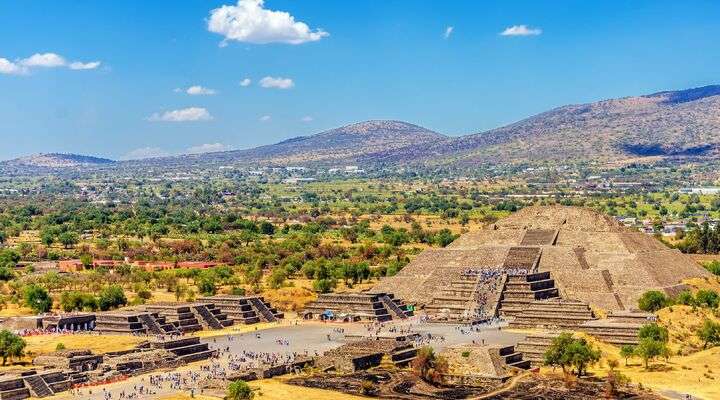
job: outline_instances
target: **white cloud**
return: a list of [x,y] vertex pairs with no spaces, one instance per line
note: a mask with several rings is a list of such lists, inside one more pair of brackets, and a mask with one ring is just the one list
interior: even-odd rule
[[5,58],[0,58],[0,74],[16,74],[18,75],[27,73],[28,71],[26,67],[19,65]]
[[206,88],[199,85],[196,85],[189,87],[186,91],[187,94],[192,95],[213,95],[217,93],[217,91],[212,89]]
[[208,26],[209,31],[223,35],[225,39],[220,45],[227,44],[228,40],[257,44],[278,43],[298,44],[319,40],[330,35],[321,29],[311,30],[306,23],[298,21],[287,12],[264,9],[264,0],[239,0],[236,5],[224,5],[211,11]]
[[95,69],[101,65],[101,61],[96,61],[84,63],[79,61],[69,62],[63,57],[55,53],[36,53],[31,56],[14,62],[4,58],[0,58],[0,73],[9,74],[24,74],[29,73],[32,68],[68,68],[74,70],[88,70]]
[[444,35],[443,35],[445,39],[448,39],[452,34],[454,30],[454,27],[452,26],[448,26],[445,30]]
[[269,115],[265,115],[261,117],[258,119],[262,122],[269,122],[271,120],[271,116]]
[[294,83],[292,79],[288,78],[266,76],[259,81],[260,85],[264,88],[289,89],[294,87]]
[[43,67],[47,68],[62,67],[66,66],[67,63],[65,59],[57,54],[53,53],[45,53],[41,54],[37,53],[29,57],[20,61],[20,65],[21,64],[28,67]]
[[301,121],[304,122],[311,122],[313,121],[313,117],[311,116],[305,116],[301,118]]
[[189,147],[185,152],[185,154],[199,154],[204,153],[225,151],[230,150],[230,147],[224,144],[220,143],[213,143],[209,144],[207,143],[201,145]]
[[239,82],[240,86],[245,87],[249,86],[252,82],[251,79],[247,78],[246,78]]
[[160,148],[154,147],[144,147],[133,150],[122,156],[122,159],[130,160],[161,157],[165,157],[170,156],[170,153]]
[[531,28],[526,25],[515,25],[505,29],[505,30],[500,33],[500,35],[505,36],[536,36],[541,34],[542,30],[538,28]]
[[205,108],[197,107],[189,107],[189,108],[167,111],[160,113],[155,113],[146,119],[150,121],[157,122],[177,122],[200,121],[208,121],[214,119]]
[[95,62],[82,63],[84,62],[73,62],[69,64],[69,68],[73,70],[90,70],[95,69],[101,65],[101,62],[97,61],[93,61]]

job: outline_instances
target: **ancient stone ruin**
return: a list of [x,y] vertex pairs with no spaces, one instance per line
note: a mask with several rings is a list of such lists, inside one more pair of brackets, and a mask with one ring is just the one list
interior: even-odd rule
[[413,314],[402,300],[395,298],[393,294],[385,293],[364,294],[360,293],[321,293],[316,300],[308,304],[302,314],[304,318],[336,319],[348,321],[366,320],[382,322],[397,318],[404,319]]
[[280,319],[284,319],[284,314],[275,308],[261,296],[216,295],[209,297],[201,297],[199,301],[213,304],[231,319],[236,323],[247,324],[257,323],[261,321],[270,322],[275,322]]
[[391,291],[409,303],[424,308],[432,319],[456,322],[470,322],[500,315],[513,319],[515,327],[544,327],[571,328],[586,324],[587,329],[602,332],[605,327],[593,326],[594,317],[590,306],[612,312],[631,311],[642,293],[652,289],[673,293],[683,288],[682,279],[708,276],[708,272],[677,250],[669,248],[650,236],[624,227],[611,218],[588,209],[559,206],[536,206],[526,208],[482,230],[465,234],[444,249],[429,249],[419,255],[396,275],[383,280],[370,291],[377,294]]

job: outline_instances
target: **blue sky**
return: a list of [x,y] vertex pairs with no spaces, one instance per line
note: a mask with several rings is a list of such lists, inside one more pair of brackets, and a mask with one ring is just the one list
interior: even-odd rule
[[560,105],[720,83],[720,1],[389,1],[324,1],[246,0],[161,2],[153,1],[4,1],[0,4],[0,160],[40,152],[70,152],[120,158],[256,146],[368,119],[400,119],[452,135],[472,133],[500,126]]

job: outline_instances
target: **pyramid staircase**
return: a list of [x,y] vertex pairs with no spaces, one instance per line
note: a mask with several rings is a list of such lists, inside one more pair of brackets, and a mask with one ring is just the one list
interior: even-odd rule
[[52,396],[54,393],[52,389],[50,388],[42,377],[36,374],[32,374],[34,375],[29,375],[22,377],[29,388],[32,395],[39,398]]
[[262,321],[273,322],[284,318],[284,314],[280,312],[262,297],[258,296],[219,295],[208,297],[201,297],[199,301],[212,304],[215,308],[224,314],[230,319],[236,323],[247,324],[253,324]]
[[395,301],[385,294],[379,297],[379,298],[392,313],[396,316],[401,319],[407,319],[408,317],[403,309],[398,306]]
[[555,298],[559,297],[559,292],[555,285],[555,281],[551,279],[550,272],[537,272],[524,275],[509,275],[504,285],[500,303],[500,315],[507,317],[516,316],[533,301],[537,300]]
[[523,355],[523,359],[529,362],[533,368],[534,367],[542,366],[544,361],[544,354],[552,343],[553,339],[560,335],[557,333],[532,333],[527,335],[525,339],[519,342],[514,348]]
[[166,333],[159,323],[149,314],[141,314],[137,317],[143,324],[146,328],[149,333],[161,335]]
[[437,322],[456,322],[474,323],[490,319],[496,316],[501,291],[506,277],[500,276],[484,279],[478,274],[461,274],[455,279],[450,281],[450,286],[442,289],[439,294],[435,295],[429,304],[425,306],[425,311],[430,317],[430,321]]
[[522,352],[516,351],[515,346],[507,346],[499,349],[499,355],[507,366],[524,370],[530,369],[531,363],[529,360],[524,359],[524,356]]
[[232,320],[228,320],[226,315],[220,313],[220,310],[215,308],[212,304],[195,304],[190,307],[192,313],[194,314],[196,318],[205,329],[214,329],[216,330],[221,329],[232,324]]
[[555,298],[541,300],[535,300],[526,305],[521,312],[515,314],[513,320],[510,321],[509,328],[521,329],[530,328],[563,329],[577,330],[582,324],[596,319],[588,304],[580,301]]
[[274,313],[271,310],[259,297],[253,297],[248,299],[255,310],[261,317],[264,321],[269,322],[276,322],[277,320]]

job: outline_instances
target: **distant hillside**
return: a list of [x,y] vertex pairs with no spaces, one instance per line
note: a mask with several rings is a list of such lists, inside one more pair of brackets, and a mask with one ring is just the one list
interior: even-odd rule
[[449,139],[443,135],[413,124],[397,121],[376,120],[357,123],[330,130],[313,135],[293,138],[275,144],[258,147],[254,149],[224,152],[223,157],[236,157],[244,161],[253,162],[266,162],[284,164],[297,164],[309,162],[348,162],[372,160],[373,154],[385,151],[400,151],[406,154],[411,154],[414,146],[444,141]]
[[3,167],[28,167],[51,168],[67,168],[93,166],[101,166],[111,164],[115,162],[113,160],[83,155],[54,153],[42,154],[43,153],[19,158],[0,163]]
[[720,86],[708,86],[687,90],[662,92],[649,95],[608,100],[586,104],[563,106],[504,127],[480,133],[457,137],[447,137],[410,123],[395,121],[371,121],[350,125],[311,136],[301,137],[249,150],[222,153],[229,160],[258,163],[293,164],[320,162],[354,162],[364,164],[404,165],[411,164],[469,166],[488,163],[526,163],[580,161],[614,162],[645,157],[691,157],[714,158],[720,156]]
[[[252,149],[121,162],[111,166],[173,168],[216,163],[234,163],[250,165],[338,165],[351,163],[367,166],[442,165],[469,168],[481,164],[501,164],[592,161],[599,162],[620,162],[650,157],[654,159],[683,158],[702,161],[720,158],[720,85],[676,91],[666,91],[648,95],[607,100],[585,104],[563,106],[497,129],[459,137],[450,137],[407,122],[378,120],[356,123],[308,136],[298,137]],[[18,171],[27,166],[57,168],[110,165],[111,160],[67,154],[41,154],[0,164]]]
[[443,160],[456,163],[502,162],[506,163],[575,160],[614,161],[647,156],[670,157],[718,157],[720,153],[720,85],[685,90],[662,92],[645,96],[621,98],[586,104],[564,106],[494,130],[457,138],[450,143],[443,143],[430,146],[426,151],[430,153],[440,153],[434,161]]

